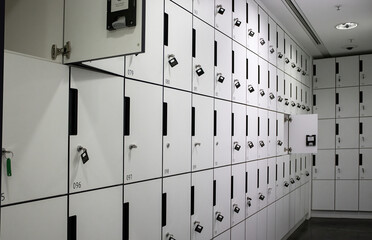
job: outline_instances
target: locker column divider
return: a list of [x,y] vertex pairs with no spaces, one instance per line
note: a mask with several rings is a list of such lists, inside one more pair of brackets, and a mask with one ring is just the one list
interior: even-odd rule
[[[2,148],[2,139],[3,127],[2,129],[3,123],[3,99],[4,71],[4,43],[5,13],[5,1],[1,1],[0,12],[1,23],[0,26],[0,77],[0,127],[0,144]],[[0,177],[0,192],[2,192],[1,185],[2,187],[2,177]],[[0,233],[1,231],[1,207],[0,208]],[[2,165],[4,164],[0,164],[0,173],[2,173]],[[1,206],[1,202],[0,201],[0,206]]]

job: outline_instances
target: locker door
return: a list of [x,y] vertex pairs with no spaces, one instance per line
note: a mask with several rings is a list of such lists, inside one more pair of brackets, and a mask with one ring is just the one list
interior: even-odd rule
[[[162,204],[161,200],[162,182],[160,178],[155,180],[137,183],[124,186],[124,210],[125,224],[123,232],[124,234],[124,239],[150,239],[161,240],[161,225],[162,227],[161,208]],[[143,230],[143,226],[146,226],[146,231]]]
[[360,58],[360,69],[359,67],[360,73],[360,85],[368,85],[372,84],[372,72],[370,68],[367,66],[371,66],[372,64],[372,55],[361,55]]
[[246,0],[234,0],[232,17],[233,22],[232,23],[232,36],[234,40],[238,42],[244,46],[246,46],[246,37],[247,39],[246,30],[246,23],[245,23],[247,18],[246,15],[247,14],[246,9]]
[[305,162],[304,160],[305,168],[305,173],[306,179],[306,183],[311,181],[312,177],[311,171],[312,167],[311,169],[312,154],[306,154],[305,157]]
[[130,55],[125,57],[125,76],[131,78],[138,79],[155,83],[159,84],[163,84],[163,74],[162,72],[163,68],[162,64],[163,54],[163,29],[160,27],[163,26],[164,19],[164,5],[162,0],[155,0],[146,2],[146,22],[145,35],[150,37],[145,37],[145,53],[140,54],[136,55]]
[[360,147],[363,148],[372,148],[372,118],[360,118],[360,124],[359,128],[360,138]]
[[258,130],[258,158],[263,158],[267,157],[267,150],[268,140],[267,142],[268,136],[268,114],[267,110],[258,109],[258,127],[257,125]]
[[291,77],[287,74],[285,74],[284,81],[284,111],[285,113],[290,114],[291,112],[291,108],[294,108],[291,105],[291,99],[292,97],[291,92],[292,94],[291,87]]
[[72,120],[77,128],[75,133],[71,127],[69,152],[70,160],[70,183],[69,181],[70,192],[74,192],[124,183],[123,182],[123,91],[124,79],[77,68],[71,68],[71,87],[70,98],[71,110],[77,109],[76,118]]
[[370,107],[372,103],[372,86],[364,86],[360,88],[360,94],[359,98],[360,106],[360,116],[364,117],[368,116],[372,116],[372,107]]
[[359,144],[358,145],[359,131],[359,122],[358,118],[350,118],[348,119],[336,119],[336,148],[358,148]]
[[268,167],[267,159],[262,159],[264,160],[259,160],[257,163],[257,192],[258,192],[257,196],[257,200],[259,207],[260,210],[266,207],[267,206],[268,196],[267,173],[267,165]]
[[275,226],[275,230],[276,240],[280,240],[281,239],[287,234],[290,229],[289,228],[289,197],[288,195],[280,199],[275,203],[276,213],[275,221],[276,225]]
[[258,34],[259,36],[258,29],[258,7],[257,3],[253,0],[247,0],[247,28],[247,48],[251,51],[255,53],[258,53]]
[[345,149],[343,150],[336,150],[336,159],[335,163],[336,167],[336,179],[340,179],[344,180],[349,179],[353,180],[358,179],[358,174],[359,166],[358,168],[359,159],[358,150],[356,149]]
[[277,149],[276,151],[278,156],[286,154],[285,153],[284,148],[288,148],[288,142],[284,141],[286,140],[284,136],[285,136],[285,125],[288,125],[288,122],[285,122],[285,115],[280,113],[277,113],[276,116],[276,139],[277,139],[276,143]]
[[269,93],[268,92],[268,74],[269,76],[268,67],[268,62],[265,62],[267,61],[260,58],[259,57],[258,74],[258,89],[259,93],[258,100],[258,106],[262,108],[267,108],[268,106]]
[[213,98],[205,97],[197,95],[193,95],[192,98],[193,103],[192,114],[192,170],[195,171],[199,170],[213,167],[213,123],[213,115],[214,103]]
[[331,210],[331,211],[335,209],[334,200],[335,202],[335,180],[313,180],[312,183],[312,210]]
[[289,229],[293,229],[296,224],[295,219],[296,199],[296,192],[294,189],[293,191],[289,193]]
[[308,182],[303,186],[305,186],[304,189],[304,213],[307,217],[309,216],[310,208],[310,197],[311,199],[310,183]]
[[335,179],[335,150],[319,150],[317,154],[314,155],[312,159],[313,173],[313,180],[330,180]]
[[277,31],[276,41],[277,55],[276,53],[277,58],[277,62],[276,66],[281,70],[284,71],[284,64],[285,55],[284,57],[285,51],[284,52],[285,47],[284,36],[284,32],[282,28],[281,28],[278,24],[276,29]]
[[337,118],[350,117],[358,117],[359,115],[359,88],[357,87],[354,87],[350,88],[340,88],[336,89],[336,116]]
[[372,150],[370,149],[360,149],[359,164],[359,173],[360,179],[365,180],[371,180],[372,178]]
[[284,178],[284,163],[283,158],[282,156],[278,156],[276,159],[275,173],[276,187],[276,200],[280,199],[283,196],[284,192],[284,187],[285,189],[284,183],[285,179]]
[[361,180],[359,183],[360,192],[359,193],[359,211],[372,211],[372,203],[371,199],[372,193],[372,181],[370,180]]
[[[7,204],[67,193],[67,176],[68,169],[66,161],[67,157],[68,139],[68,68],[61,65],[11,53],[4,52],[4,86],[3,121],[3,148],[11,153],[2,154],[2,162],[3,170],[1,187],[4,198],[1,204]],[[6,158],[11,158],[12,176],[8,176],[6,169]],[[22,116],[27,116],[27,121]]]
[[245,221],[242,222],[235,226],[231,229],[231,240],[240,240],[245,239]]
[[295,79],[293,77],[289,76],[289,91],[290,97],[289,95],[290,107],[290,114],[295,115],[297,114],[297,102],[296,97],[297,83]]
[[335,112],[336,96],[335,89],[320,89],[318,90],[314,90],[313,93],[313,113],[318,114],[319,119],[326,118],[335,118]]
[[292,154],[291,157],[293,169],[294,171],[292,175],[295,181],[294,188],[298,189],[301,185],[300,167],[300,154]]
[[254,215],[253,215],[246,219],[245,224],[246,232],[245,239],[248,240],[254,240],[258,239],[257,230],[257,217],[258,213]]
[[215,99],[214,126],[214,166],[221,166],[231,164],[231,153],[232,149],[231,144],[232,135],[231,130],[232,123],[231,112],[231,103],[226,101],[219,100]]
[[295,225],[300,222],[303,217],[303,211],[304,213],[303,205],[302,201],[303,201],[301,193],[302,193],[302,187],[298,187],[294,192],[295,196],[296,194],[295,205]]
[[67,223],[66,219],[67,205],[67,197],[60,197],[46,200],[31,202],[23,204],[4,207],[1,210],[1,231],[0,235],[1,239],[26,239],[30,240],[49,239],[63,240],[67,239]]
[[234,163],[245,162],[246,144],[246,110],[246,106],[244,105],[232,103],[232,120],[233,122],[232,127],[233,125],[232,134],[232,163]]
[[[291,153],[317,153],[317,141],[316,137],[318,134],[318,116],[315,114],[308,114],[306,115],[295,115],[291,116],[291,120],[289,124],[289,147],[292,148]],[[306,139],[310,136],[316,136],[311,140],[315,141],[315,145],[306,145]],[[302,127],[306,125],[306,128]]]
[[125,127],[124,138],[124,183],[126,183],[160,177],[162,172],[162,87],[143,83],[126,79],[125,87],[124,112],[125,117],[124,122]]
[[210,96],[214,96],[214,59],[210,56],[214,56],[214,49],[213,45],[214,41],[214,32],[213,28],[208,25],[200,20],[194,16],[193,21],[194,47],[195,51],[193,53],[193,63],[192,67],[193,77],[193,92],[204,94]]
[[288,158],[289,158],[288,165],[288,176],[290,185],[289,186],[289,191],[292,192],[297,186],[295,178],[295,159],[294,155],[289,155]]
[[185,9],[190,12],[192,11],[192,3],[193,5],[192,1],[188,0],[171,0],[174,2],[179,5]]
[[359,196],[358,191],[358,180],[336,180],[335,197],[335,210],[346,211],[357,211],[358,209],[358,200]]
[[277,71],[277,81],[276,86],[277,98],[276,96],[277,104],[277,111],[282,112],[286,111],[285,110],[285,86],[284,73],[281,71]]
[[[212,239],[212,225],[213,203],[213,170],[209,170],[193,173],[192,173],[191,204],[191,239],[193,240]],[[200,233],[200,227],[202,228]]]
[[267,207],[256,214],[257,216],[257,239],[264,240],[268,239],[267,238]]
[[190,222],[191,190],[191,174],[186,174],[165,178],[163,180],[163,187],[162,204],[163,208],[162,225],[162,239],[166,240],[172,237],[176,239],[184,238],[186,239],[190,239]]
[[226,0],[216,0],[215,3],[215,28],[220,31],[222,32],[231,38],[232,34],[232,1]]
[[276,210],[275,203],[268,206],[267,211],[267,239],[271,240],[275,240],[276,228]]
[[180,91],[167,88],[164,88],[163,120],[163,174],[164,176],[177,174],[191,171],[191,134],[190,136],[191,128],[191,93],[182,92]]
[[246,67],[247,69],[246,62],[246,49],[242,46],[239,44],[235,42],[233,42],[233,58],[234,58],[232,71],[233,69],[232,82],[232,99],[234,102],[238,102],[244,104],[246,104],[247,84]]
[[357,56],[348,56],[350,57],[346,57],[336,58],[336,86],[339,87],[343,87],[358,86],[359,84],[359,57]]
[[214,240],[230,240],[231,231],[229,230],[226,231],[214,238]]
[[292,167],[290,161],[290,155],[284,155],[283,158],[283,175],[284,181],[283,186],[284,190],[283,191],[284,195],[288,194],[291,189],[291,186],[292,184],[290,180],[292,171],[291,168]]
[[258,106],[259,91],[258,86],[258,56],[256,55],[252,52],[248,50],[247,53],[247,70],[248,74],[247,89],[247,104],[249,105]]
[[234,189],[231,189],[231,226],[233,226],[237,224],[245,219],[245,206],[246,202],[245,191],[245,163],[241,163],[243,164],[233,165],[232,168],[232,175],[231,179],[232,183],[231,185]]
[[335,119],[327,119],[323,120],[318,120],[318,149],[331,149],[335,148],[335,132],[336,130]]
[[277,26],[275,21],[270,17],[269,16],[268,35],[268,56],[269,54],[268,58],[269,62],[275,66],[276,66],[277,60],[277,56],[276,49],[277,51],[276,41],[277,43],[276,36]]
[[221,33],[215,30],[215,48],[216,52],[215,59],[215,97],[222,98],[227,100],[231,100],[231,89],[232,83],[231,79],[232,67],[232,41],[227,37]]
[[257,161],[252,161],[254,162],[250,162],[246,163],[246,213],[246,217],[252,216],[254,214],[259,210],[258,198],[256,196],[258,195],[257,182]]
[[209,25],[214,26],[214,1],[202,0],[193,0],[193,11],[194,15],[200,19],[201,19],[209,24]]
[[269,65],[268,84],[268,108],[274,111],[276,111],[277,98],[277,94],[276,89],[277,89],[276,85],[277,79],[277,70],[275,66],[271,65]]
[[191,81],[192,77],[190,72],[192,62],[190,56],[192,52],[192,15],[171,1],[167,0],[165,3],[165,17],[164,22],[167,27],[164,39],[164,85],[189,91],[191,90]]
[[335,71],[336,73],[335,64],[335,59],[333,58],[329,58],[325,59],[321,59],[313,60],[313,87],[314,89],[327,88],[335,88]]
[[254,160],[258,158],[258,147],[259,149],[258,140],[258,127],[257,129],[258,123],[258,109],[254,107],[251,107],[247,106],[246,125],[246,143],[247,141],[246,150],[246,160],[251,161],[249,160]]
[[269,46],[268,38],[269,30],[268,28],[269,18],[266,12],[260,7],[259,6],[258,15],[258,37],[259,45],[258,50],[259,56],[265,59],[266,60],[268,60],[268,44]]
[[69,196],[69,217],[68,221],[70,233],[68,234],[74,239],[79,239],[83,240],[94,239],[110,239],[117,240],[122,239],[123,231],[123,205],[122,201],[123,191],[122,185],[117,187],[109,188],[87,192],[74,194]]
[[276,112],[273,112],[269,111],[268,114],[268,157],[273,157],[277,155],[276,152],[277,148],[276,133]]
[[230,202],[231,199],[229,194],[225,193],[231,193],[231,166],[226,166],[228,167],[218,168],[214,169],[214,182],[213,205],[213,235],[216,236],[226,230],[230,227],[230,211],[231,207]]
[[267,160],[267,199],[268,205],[274,202],[276,197],[275,195],[276,191],[276,158],[271,158]]
[[290,75],[291,74],[291,70],[292,52],[292,45],[290,37],[285,33],[284,34],[284,70],[286,74]]

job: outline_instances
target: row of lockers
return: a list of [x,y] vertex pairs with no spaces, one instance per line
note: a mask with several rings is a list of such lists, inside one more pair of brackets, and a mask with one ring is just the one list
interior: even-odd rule
[[372,55],[361,55],[359,56],[353,56],[336,58],[320,59],[313,61],[313,89],[329,88],[348,87],[363,85],[372,85],[372,72],[371,68],[372,64]]
[[372,148],[372,117],[364,117],[362,118],[355,118],[333,119],[323,119],[318,121],[319,133],[318,145],[318,149],[351,148]]
[[[124,187],[124,201],[123,197],[123,187],[119,186],[69,195],[67,207],[66,197],[60,197],[17,205],[2,207],[2,228],[1,237],[5,239],[23,239],[25,235],[29,239],[45,239],[53,233],[53,239],[64,239],[67,226],[66,212],[69,211],[68,228],[70,239],[98,239],[102,237],[111,239],[141,239],[199,239],[209,239],[220,234],[248,218],[247,226],[257,228],[258,232],[264,231],[261,236],[266,236],[266,231],[276,234],[270,226],[281,225],[278,234],[285,234],[298,222],[304,217],[308,209],[308,189],[310,177],[308,173],[310,167],[308,155],[293,155],[291,159],[287,156],[262,160],[208,170],[126,185]],[[292,161],[302,161],[303,165],[301,170],[289,172]],[[266,219],[268,208],[275,215]],[[281,214],[289,217],[287,224]],[[275,208],[276,201],[284,206]],[[266,225],[270,219],[272,225]],[[247,236],[255,233],[250,231]],[[267,239],[259,237],[259,232],[257,239]],[[264,222],[258,221],[263,217]],[[48,228],[44,228],[47,222]],[[22,231],[18,230],[22,225]],[[146,231],[142,230],[146,225]]]

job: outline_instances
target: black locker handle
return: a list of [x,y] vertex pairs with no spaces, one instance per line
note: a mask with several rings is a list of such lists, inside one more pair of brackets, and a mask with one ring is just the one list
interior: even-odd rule
[[317,95],[313,94],[313,106],[316,106],[316,96]]
[[337,153],[335,156],[335,165],[338,166],[339,164],[339,156]]
[[277,182],[278,178],[278,164],[276,164],[276,168],[275,179]]
[[362,166],[363,164],[363,155],[361,154],[359,154],[359,165]]
[[246,135],[247,137],[249,133],[249,129],[248,131],[249,127],[248,129],[249,118],[247,114],[246,116]]
[[232,12],[236,11],[235,10],[235,0],[232,0]]
[[78,89],[74,89],[70,88],[69,93],[69,135],[77,135],[78,133]]
[[214,44],[214,66],[217,67],[217,51],[218,53],[217,48],[217,41],[215,41]]
[[360,72],[363,72],[363,60],[360,60],[359,63],[359,68]]
[[259,179],[260,181],[260,171],[261,170],[257,169],[257,188],[259,188],[260,184]]
[[249,61],[250,60],[246,59],[246,79],[250,78],[249,77],[248,74],[249,76]]
[[231,199],[235,198],[234,197],[234,176],[231,176]]
[[261,21],[260,23],[261,18],[260,20],[260,14],[258,14],[258,33],[260,33],[260,25]]
[[339,125],[340,124],[336,123],[336,135],[339,135]]
[[232,113],[231,126],[232,126],[231,129],[231,133],[233,137],[234,135],[235,132],[234,131],[234,124],[235,126],[234,121],[234,113]]
[[232,72],[234,75],[235,71],[234,73],[235,67],[235,53],[236,52],[232,51]]
[[245,172],[245,193],[249,192],[248,191],[248,172]]
[[217,112],[218,111],[214,110],[214,136],[217,136]]
[[317,156],[313,155],[313,166],[316,166],[316,157]]
[[195,107],[192,107],[192,120],[191,124],[192,122],[191,135],[194,136],[195,136]]
[[336,62],[336,74],[339,74],[339,64],[340,63]]
[[313,68],[313,76],[316,76],[316,65],[314,63]]
[[339,104],[339,93],[336,93],[336,104]]
[[191,216],[194,215],[195,207],[195,187],[193,186],[191,186]]
[[129,136],[130,134],[130,99],[129,97],[125,97],[124,100],[124,136]]
[[195,58],[196,56],[196,31],[193,27],[192,32],[192,57]]
[[125,203],[124,202],[123,209],[123,240],[129,240],[129,202]]
[[167,136],[167,132],[168,120],[168,103],[164,102],[163,103],[163,136]]
[[216,186],[217,188],[216,184],[216,180],[214,180],[213,183],[213,206],[216,206]]
[[246,4],[246,21],[247,25],[249,21],[249,6],[247,2]]
[[77,217],[75,214],[74,216],[70,216],[68,219],[68,240],[76,240],[77,238]]
[[363,103],[363,91],[360,91],[360,93],[359,97],[360,103]]
[[169,28],[169,15],[166,13],[164,13],[164,45],[167,46],[168,46],[168,42]]
[[270,168],[271,167],[267,166],[267,184],[269,184],[270,172]]
[[162,227],[166,226],[167,222],[167,193],[163,193],[162,196]]
[[363,124],[361,121],[359,124],[359,134],[363,134]]

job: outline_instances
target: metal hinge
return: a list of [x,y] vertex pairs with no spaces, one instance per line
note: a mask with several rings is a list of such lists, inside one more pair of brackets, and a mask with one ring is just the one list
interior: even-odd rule
[[68,59],[70,58],[71,50],[71,45],[70,41],[66,42],[66,43],[63,48],[58,48],[56,44],[53,44],[51,48],[51,56],[54,61],[56,59],[58,55],[64,55]]

